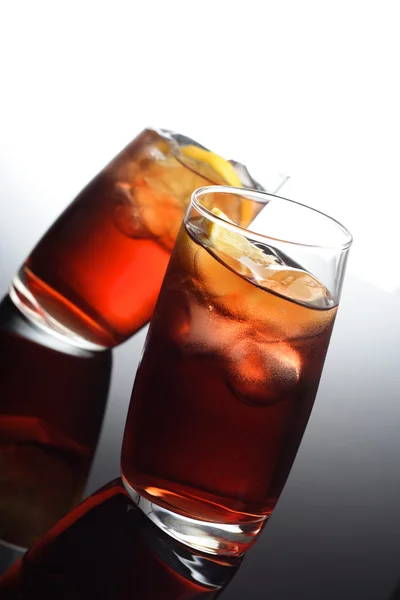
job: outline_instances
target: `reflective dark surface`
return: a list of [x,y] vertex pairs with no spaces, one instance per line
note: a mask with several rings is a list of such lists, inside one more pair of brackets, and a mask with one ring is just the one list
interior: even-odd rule
[[192,551],[161,532],[132,502],[118,479],[100,490],[65,518],[23,557],[0,581],[0,598],[28,600],[53,598],[69,600],[83,600],[87,598],[127,600],[133,598],[144,600],[188,600],[196,598],[216,598],[229,583],[243,559],[228,559],[206,556]]
[[[274,600],[338,600],[388,600],[400,573],[400,472],[398,465],[400,438],[398,434],[400,415],[400,373],[398,366],[400,351],[400,295],[398,291],[390,294],[350,276],[346,281],[343,295],[315,406],[299,452],[287,484],[272,518],[223,596],[231,599],[268,597]],[[136,339],[132,339],[114,351],[114,375],[107,421],[88,488],[94,489],[117,474],[120,444],[132,381],[144,336],[144,331]]]
[[[376,273],[376,287],[366,283],[352,274],[347,275],[342,299],[315,406],[299,452],[287,484],[272,518],[222,596],[227,599],[318,600],[394,600],[393,591],[400,576],[400,438],[399,434],[400,412],[400,291],[386,292],[378,287],[380,276]],[[141,332],[113,351],[113,368],[109,399],[99,445],[86,490],[87,495],[119,475],[119,458],[124,424],[133,381],[146,331]],[[5,294],[10,277],[29,249],[22,238],[0,247],[2,264],[0,292]],[[8,253],[14,247],[14,255]]]
[[[93,354],[72,349],[42,333],[30,325],[6,297],[0,304],[0,542],[20,547],[30,546],[66,513],[77,505],[83,496],[103,420],[111,374],[112,357],[110,352]],[[0,569],[6,560],[0,558]]]

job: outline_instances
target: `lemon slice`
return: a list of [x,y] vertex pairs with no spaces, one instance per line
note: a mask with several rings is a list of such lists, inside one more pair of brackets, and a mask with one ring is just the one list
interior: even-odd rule
[[[242,183],[234,167],[229,161],[218,155],[204,148],[194,145],[187,145],[180,148],[183,156],[192,160],[199,166],[198,169],[200,172],[204,171],[204,166],[212,167],[211,180],[213,179],[212,174],[216,174],[223,180],[219,183],[224,183],[230,186],[237,187],[243,187]],[[240,224],[246,226],[251,222],[255,215],[257,209],[251,200],[242,199],[240,206]],[[203,173],[208,177],[211,175],[208,173]]]
[[[259,248],[253,244],[244,236],[237,232],[233,232],[222,224],[212,221],[208,228],[209,240],[215,249],[245,264],[250,260],[258,265],[264,266],[268,266],[272,264],[276,264],[277,260],[274,256],[267,255]],[[210,211],[218,217],[230,223],[234,223],[219,209],[215,207]]]
[[[223,253],[222,260],[228,264],[233,270],[256,282],[260,286],[267,290],[271,290],[282,296],[310,306],[318,306],[322,308],[332,307],[334,303],[330,293],[317,278],[303,270],[290,267],[281,263],[277,257],[266,254],[259,248],[238,232],[229,230],[222,224],[212,222],[208,228],[208,238],[215,253]],[[228,222],[233,223],[219,208],[213,208],[211,212],[218,217]],[[227,261],[225,257],[232,259]]]
[[231,186],[242,187],[240,179],[233,166],[229,161],[214,153],[201,147],[193,145],[187,145],[180,148],[181,152],[183,155],[203,164],[207,164],[211,166],[215,172],[221,176],[224,182]]

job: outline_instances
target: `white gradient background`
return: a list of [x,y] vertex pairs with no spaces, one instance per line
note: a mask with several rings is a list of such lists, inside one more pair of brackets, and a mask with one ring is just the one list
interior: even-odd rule
[[[149,124],[183,131],[217,151],[251,165],[260,180],[270,166],[292,175],[281,194],[321,209],[342,221],[355,236],[343,297],[315,408],[292,474],[272,520],[223,597],[229,599],[314,600],[387,600],[400,572],[400,367],[400,278],[398,241],[400,98],[398,80],[400,49],[396,1],[286,2],[230,1],[88,2],[12,1],[0,5],[0,292],[5,294],[10,278],[38,238],[76,194],[136,133]],[[144,336],[143,332],[116,350],[111,395],[101,442],[87,491],[91,491],[118,474],[120,442],[130,391]]]

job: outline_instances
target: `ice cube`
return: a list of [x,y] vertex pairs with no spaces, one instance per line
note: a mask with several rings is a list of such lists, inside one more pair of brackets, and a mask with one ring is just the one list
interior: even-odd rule
[[323,284],[310,274],[302,270],[285,266],[271,264],[264,272],[264,277],[259,279],[259,285],[265,288],[270,289],[283,296],[302,303],[316,306],[325,307],[330,306],[330,294]]
[[179,332],[180,342],[184,347],[186,353],[210,353],[223,355],[227,349],[238,340],[243,333],[243,325],[228,317],[221,314],[212,303],[199,303],[196,298],[192,298],[188,295],[185,310],[186,320],[182,319],[179,326]]
[[250,271],[243,266],[235,259],[224,254],[215,252],[211,253],[200,247],[194,258],[193,271],[198,280],[200,285],[208,296],[222,299],[228,295],[239,295],[243,294],[247,284],[242,275],[251,275]]
[[280,306],[276,306],[275,298],[253,283],[254,278],[250,269],[237,260],[225,255],[217,255],[216,251],[212,254],[203,248],[199,248],[191,256],[191,262],[187,269],[192,269],[196,278],[196,283],[204,298],[208,297],[216,311],[234,320],[238,323],[264,328],[263,336],[271,341],[281,339],[284,334],[282,323],[282,311]]
[[265,191],[263,187],[257,182],[254,179],[251,175],[246,166],[234,160],[228,161],[232,164],[235,170],[238,175],[243,187],[254,189],[262,191],[263,190]]
[[226,371],[225,375],[227,384],[237,399],[248,405],[256,407],[265,407],[287,399],[290,395],[299,380],[301,369],[301,359],[299,353],[286,342],[268,343],[263,343],[248,336],[231,347],[228,354],[225,358]]
[[117,182],[114,187],[115,202],[115,222],[120,231],[129,237],[140,238],[152,238],[169,250],[173,247],[183,215],[183,209],[181,204],[173,194],[152,189],[145,178],[137,178],[133,183]]
[[114,221],[119,230],[124,234],[130,237],[139,238],[149,238],[151,235],[142,218],[139,205],[133,191],[131,184],[117,181],[114,186]]

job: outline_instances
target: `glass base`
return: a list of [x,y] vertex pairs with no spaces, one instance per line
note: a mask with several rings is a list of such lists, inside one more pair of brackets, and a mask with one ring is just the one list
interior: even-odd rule
[[9,296],[14,304],[29,321],[43,331],[55,337],[65,343],[73,346],[78,349],[90,351],[102,351],[107,349],[105,346],[99,345],[89,341],[75,333],[60,323],[40,306],[36,299],[23,282],[18,273],[14,278],[9,289]]
[[168,510],[143,497],[122,477],[125,488],[136,505],[145,513],[148,518],[164,532],[189,547],[202,552],[215,555],[230,556],[239,556],[246,552],[256,540],[268,517],[250,522],[236,524],[232,523],[226,524],[193,519]]

